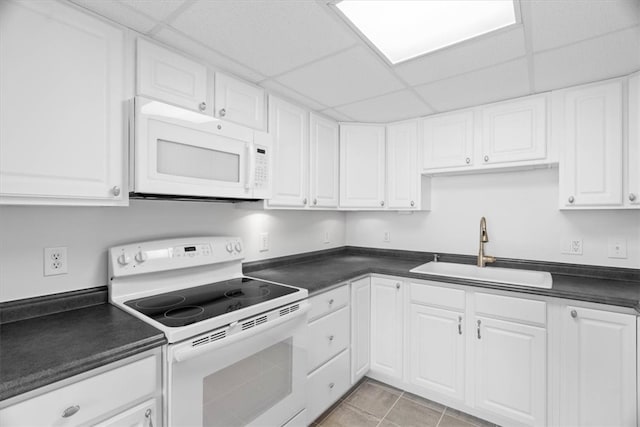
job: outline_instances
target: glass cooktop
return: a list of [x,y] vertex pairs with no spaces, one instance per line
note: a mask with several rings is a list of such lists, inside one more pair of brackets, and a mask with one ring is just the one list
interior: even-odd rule
[[221,315],[290,294],[298,291],[298,289],[247,278],[239,278],[170,292],[143,298],[136,299],[125,302],[126,305],[162,324],[171,327],[179,327],[184,326]]

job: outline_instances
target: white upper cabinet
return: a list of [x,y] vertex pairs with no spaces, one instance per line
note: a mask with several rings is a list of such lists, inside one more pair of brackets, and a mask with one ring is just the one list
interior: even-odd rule
[[423,127],[422,168],[426,170],[457,167],[468,167],[473,165],[474,135],[474,111],[469,111],[444,114],[424,119],[421,123]]
[[309,193],[309,206],[315,208],[337,208],[339,200],[339,126],[336,122],[310,112],[310,146]]
[[502,168],[514,168],[544,165],[556,162],[550,152],[548,141],[548,94],[541,94],[482,106],[470,109],[437,115],[422,120],[422,171],[429,174],[446,173],[482,172]]
[[2,2],[0,22],[0,203],[17,204],[121,205],[127,203],[127,187],[124,175],[124,36],[121,30],[95,17],[59,2],[39,1],[35,2]]
[[562,124],[560,131],[563,143],[560,171],[560,187],[559,195],[561,208],[578,207],[622,207],[623,151],[622,80],[607,82],[567,89],[554,94],[554,101],[561,104],[559,120]]
[[539,95],[514,101],[509,101],[491,105],[482,109],[482,163],[486,164],[525,161],[544,159],[547,154],[547,95]]
[[308,202],[308,192],[309,136],[309,113],[304,109],[273,96],[269,97],[269,132],[272,136],[273,150],[272,198],[267,203],[267,207],[279,206],[304,208]]
[[259,130],[265,130],[266,126],[266,99],[264,89],[218,72],[215,72],[215,116],[219,118],[250,127]]
[[387,166],[387,187],[388,201],[387,208],[392,209],[406,209],[411,210],[428,209],[430,185],[429,179],[425,178],[424,188],[422,178],[418,165],[418,121],[411,121],[402,123],[387,125],[387,152],[386,156]]
[[139,38],[137,44],[137,79],[136,86],[138,95],[142,95],[157,99],[203,113],[212,114],[212,101],[208,95],[208,78],[207,69],[205,65],[187,58],[170,50],[161,47]]
[[556,325],[561,332],[562,349],[559,353],[560,357],[560,385],[559,406],[560,415],[559,426],[637,426],[636,361],[636,316],[569,305],[562,307],[560,323]]
[[340,206],[347,208],[385,208],[385,126],[381,125],[359,124],[341,124],[340,129]]
[[626,164],[627,168],[626,181],[627,185],[624,197],[624,203],[631,207],[640,207],[640,73],[633,74],[629,81],[628,138],[628,143],[627,160]]

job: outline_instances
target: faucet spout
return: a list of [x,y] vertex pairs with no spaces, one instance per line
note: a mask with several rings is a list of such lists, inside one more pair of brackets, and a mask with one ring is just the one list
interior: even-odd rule
[[483,216],[480,221],[479,251],[477,261],[477,267],[485,267],[486,263],[491,263],[496,261],[496,257],[485,255],[484,250],[484,243],[490,242],[489,241],[485,216],[484,218]]

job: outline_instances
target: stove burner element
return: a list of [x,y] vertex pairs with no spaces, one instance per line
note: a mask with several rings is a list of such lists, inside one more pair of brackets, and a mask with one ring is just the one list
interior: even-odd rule
[[152,309],[165,308],[177,305],[185,301],[185,297],[181,295],[161,295],[143,299],[135,303],[135,307],[136,306],[143,309]]
[[181,319],[185,319],[189,318],[194,317],[204,312],[204,308],[197,306],[185,306],[169,310],[163,314],[168,318]]
[[229,298],[240,299],[244,299],[259,298],[264,297],[270,294],[270,290],[268,288],[256,287],[243,287],[229,290],[224,293],[225,296]]

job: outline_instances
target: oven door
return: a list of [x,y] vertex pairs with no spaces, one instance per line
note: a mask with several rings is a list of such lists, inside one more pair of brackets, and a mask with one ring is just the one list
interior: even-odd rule
[[196,344],[204,339],[212,340],[224,333],[224,328],[169,347],[168,404],[168,416],[169,426],[218,426],[222,427],[245,426],[281,426],[305,408],[306,355],[306,331],[308,303],[303,301],[298,311],[227,337],[201,345]]
[[221,122],[215,118],[149,99],[138,97],[135,101],[135,134],[133,156],[133,192],[138,193],[211,197],[232,198],[251,198],[252,177],[250,165],[253,152],[253,131],[233,124]]

